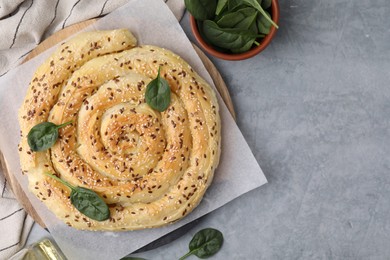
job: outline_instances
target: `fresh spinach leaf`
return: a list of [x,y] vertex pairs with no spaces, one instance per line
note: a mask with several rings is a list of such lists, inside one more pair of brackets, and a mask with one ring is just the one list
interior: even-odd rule
[[264,0],[260,1],[258,0],[259,3],[264,10],[265,10],[271,7],[272,3],[272,0]]
[[215,229],[211,228],[207,228],[201,230],[195,234],[189,245],[189,252],[180,258],[179,260],[182,260],[186,258],[191,255],[195,255],[200,258],[206,258],[211,256],[215,254],[219,251],[222,246],[223,242],[223,236],[221,232]]
[[237,49],[231,49],[231,52],[234,53],[242,53],[247,51],[250,50],[253,45],[255,41],[255,39],[253,39],[249,41],[242,47]]
[[241,0],[228,0],[228,9],[229,11],[233,11],[238,10],[236,9],[243,5],[243,1]]
[[44,174],[60,182],[72,190],[70,196],[71,202],[75,207],[79,211],[86,216],[90,218],[98,221],[102,221],[107,220],[110,216],[110,211],[108,206],[98,194],[91,190],[81,187],[76,187],[61,179],[54,175],[49,173]]
[[[264,10],[265,9],[269,10],[272,4],[272,0],[219,0],[216,2],[215,15],[211,18],[205,19],[197,19],[199,31],[202,37],[206,42],[214,47],[217,51],[239,53],[247,51],[255,44],[259,44],[255,39],[264,37],[265,34],[269,34],[271,28],[274,26],[278,29],[278,25],[271,19],[270,13]],[[195,6],[202,2],[202,0],[198,0],[191,3]],[[191,0],[185,0],[190,5]]]
[[204,34],[203,29],[203,22],[199,21],[196,21],[197,23],[199,33],[202,38],[207,44],[211,44],[211,43]]
[[214,49],[220,52],[224,52],[228,51],[227,49],[219,47],[213,44],[204,33],[203,26],[203,22],[199,22],[198,20],[198,29],[200,34],[202,38],[208,45],[212,45]]
[[203,24],[203,31],[205,35],[209,40],[213,44],[216,46],[227,49],[235,49],[242,48],[247,42],[257,38],[258,35],[253,33],[249,30],[245,30],[232,28],[222,28],[218,26],[215,22],[210,20],[206,20]]
[[160,68],[159,68],[157,77],[148,84],[146,89],[145,96],[146,101],[149,106],[156,110],[161,111],[159,112],[165,111],[168,107],[170,103],[171,93],[170,88],[168,83],[165,79],[160,77]]
[[[272,25],[263,15],[259,15],[256,20],[257,26],[259,33],[265,34],[269,34],[270,30],[272,26]],[[265,11],[268,16],[270,14],[266,11]]]
[[58,129],[66,126],[72,123],[72,121],[59,125],[57,125],[53,123],[49,122],[43,122],[33,127],[29,132],[27,136],[27,141],[32,151],[43,151],[48,149],[52,146],[54,145],[58,138]]
[[228,4],[228,0],[219,0],[217,4],[216,10],[215,14],[218,16],[227,6]]
[[72,191],[70,196],[71,202],[80,212],[92,219],[99,221],[103,221],[109,218],[110,214],[109,209],[107,205],[94,191],[81,187],[75,187]]
[[193,15],[196,20],[198,20],[202,21],[208,19],[212,19],[215,15],[216,10],[217,6],[217,0],[185,0],[185,5],[188,11]]
[[246,7],[237,11],[228,13],[223,16],[222,18],[217,21],[218,26],[225,28],[235,28],[247,30],[250,29],[253,24],[256,20],[257,14],[257,10],[251,7]]
[[[271,24],[277,28],[278,28],[278,26],[264,10],[261,5],[256,1],[258,0],[241,0],[242,3],[253,7],[259,11]],[[237,1],[239,0],[235,0]]]
[[258,36],[259,38],[263,38],[264,35],[260,34],[262,33],[259,33],[257,26],[256,20],[257,20],[258,15],[256,15],[255,20],[250,27],[249,30],[253,32],[254,33],[259,34]]

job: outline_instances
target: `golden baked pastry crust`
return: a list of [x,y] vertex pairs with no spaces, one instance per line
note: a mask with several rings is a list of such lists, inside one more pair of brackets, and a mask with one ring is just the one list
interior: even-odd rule
[[[38,68],[31,82],[24,102],[19,112],[22,138],[19,147],[22,169],[29,179],[29,189],[61,219],[69,225],[78,229],[95,230],[131,230],[156,227],[176,221],[189,213],[198,205],[211,182],[220,157],[220,121],[218,104],[213,89],[182,59],[170,51],[154,46],[136,46],[136,39],[126,30],[82,33],[64,44]],[[75,209],[69,200],[70,190],[60,183],[44,175],[43,172],[53,172],[73,185],[92,189],[101,196],[110,207],[111,216],[109,220],[99,222],[88,218]],[[44,120],[59,124],[70,121],[74,123],[59,130],[59,140],[48,152],[33,152],[29,149],[26,136],[30,129]],[[157,74],[160,66],[161,74],[169,83],[172,93],[170,105],[166,111],[160,113],[147,105],[144,98],[146,86]]]

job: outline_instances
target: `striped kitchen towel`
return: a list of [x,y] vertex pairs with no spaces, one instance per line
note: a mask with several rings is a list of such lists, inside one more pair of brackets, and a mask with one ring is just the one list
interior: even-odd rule
[[[60,30],[69,25],[104,15],[129,2],[135,0],[0,0],[0,77],[4,75],[11,69],[20,64],[24,57],[43,40],[55,32]],[[32,219],[28,216],[13,196],[10,186],[5,178],[0,168],[0,260],[7,259],[23,247],[33,223]],[[184,0],[162,0],[168,5],[179,21],[184,13]]]
[[0,185],[1,189],[0,204],[0,228],[1,232],[0,237],[0,259],[7,259],[16,252],[24,245],[33,223],[33,221],[31,217],[27,215],[23,209],[15,199],[13,195],[9,185],[7,187],[7,181],[4,177],[0,169]]

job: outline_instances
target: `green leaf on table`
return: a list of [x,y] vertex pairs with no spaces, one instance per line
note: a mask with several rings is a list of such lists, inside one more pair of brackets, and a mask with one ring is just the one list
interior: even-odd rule
[[215,22],[210,20],[206,20],[203,24],[203,31],[205,35],[212,44],[219,47],[227,49],[237,49],[241,48],[246,45],[246,43],[258,37],[258,35],[249,30],[245,30],[232,28],[222,28],[218,26]]
[[170,103],[171,93],[170,88],[168,83],[165,79],[160,77],[160,68],[159,68],[157,77],[148,84],[146,89],[145,96],[146,101],[149,106],[156,110],[160,111],[160,112],[164,111],[169,107]]
[[215,254],[219,251],[222,246],[223,242],[223,236],[221,232],[215,229],[211,228],[207,228],[201,230],[195,234],[189,245],[189,252],[180,258],[179,260],[182,260],[186,258],[191,255],[195,255],[200,258],[206,258],[211,256]]
[[79,212],[90,218],[98,221],[102,221],[107,220],[110,216],[110,211],[108,205],[104,201],[98,194],[91,190],[81,187],[76,187],[63,180],[52,174],[48,173],[43,173],[46,175],[60,182],[72,190],[70,196],[71,202]]
[[196,20],[198,20],[202,21],[208,19],[212,19],[215,15],[216,10],[217,6],[217,0],[184,0],[186,8]]
[[57,125],[53,123],[49,122],[43,122],[33,127],[29,132],[27,136],[27,141],[32,151],[44,151],[48,149],[54,145],[58,138],[58,129],[66,126],[72,123],[72,121],[59,125]]

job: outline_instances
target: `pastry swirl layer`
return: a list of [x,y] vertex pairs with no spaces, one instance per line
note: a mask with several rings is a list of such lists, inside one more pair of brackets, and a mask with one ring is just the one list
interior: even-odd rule
[[[218,104],[212,88],[179,56],[165,49],[146,45],[136,47],[136,38],[126,30],[115,30],[83,33],[65,43],[38,68],[31,82],[24,102],[19,112],[22,139],[19,147],[22,169],[29,179],[29,189],[66,223],[78,229],[97,230],[131,230],[156,227],[173,222],[187,215],[198,205],[211,182],[220,157],[220,121]],[[85,187],[98,193],[109,206],[111,215],[110,219],[100,222],[88,218],[75,209],[69,200],[70,190],[60,183],[46,176],[43,172],[51,172],[75,186]],[[27,143],[27,133],[34,125],[46,121],[60,124],[70,121],[74,122],[59,130],[59,139],[51,149],[45,152],[32,152]],[[145,92],[147,84],[156,77],[159,67],[161,76],[167,80],[172,91],[170,107],[162,112],[155,111],[145,103]]]

